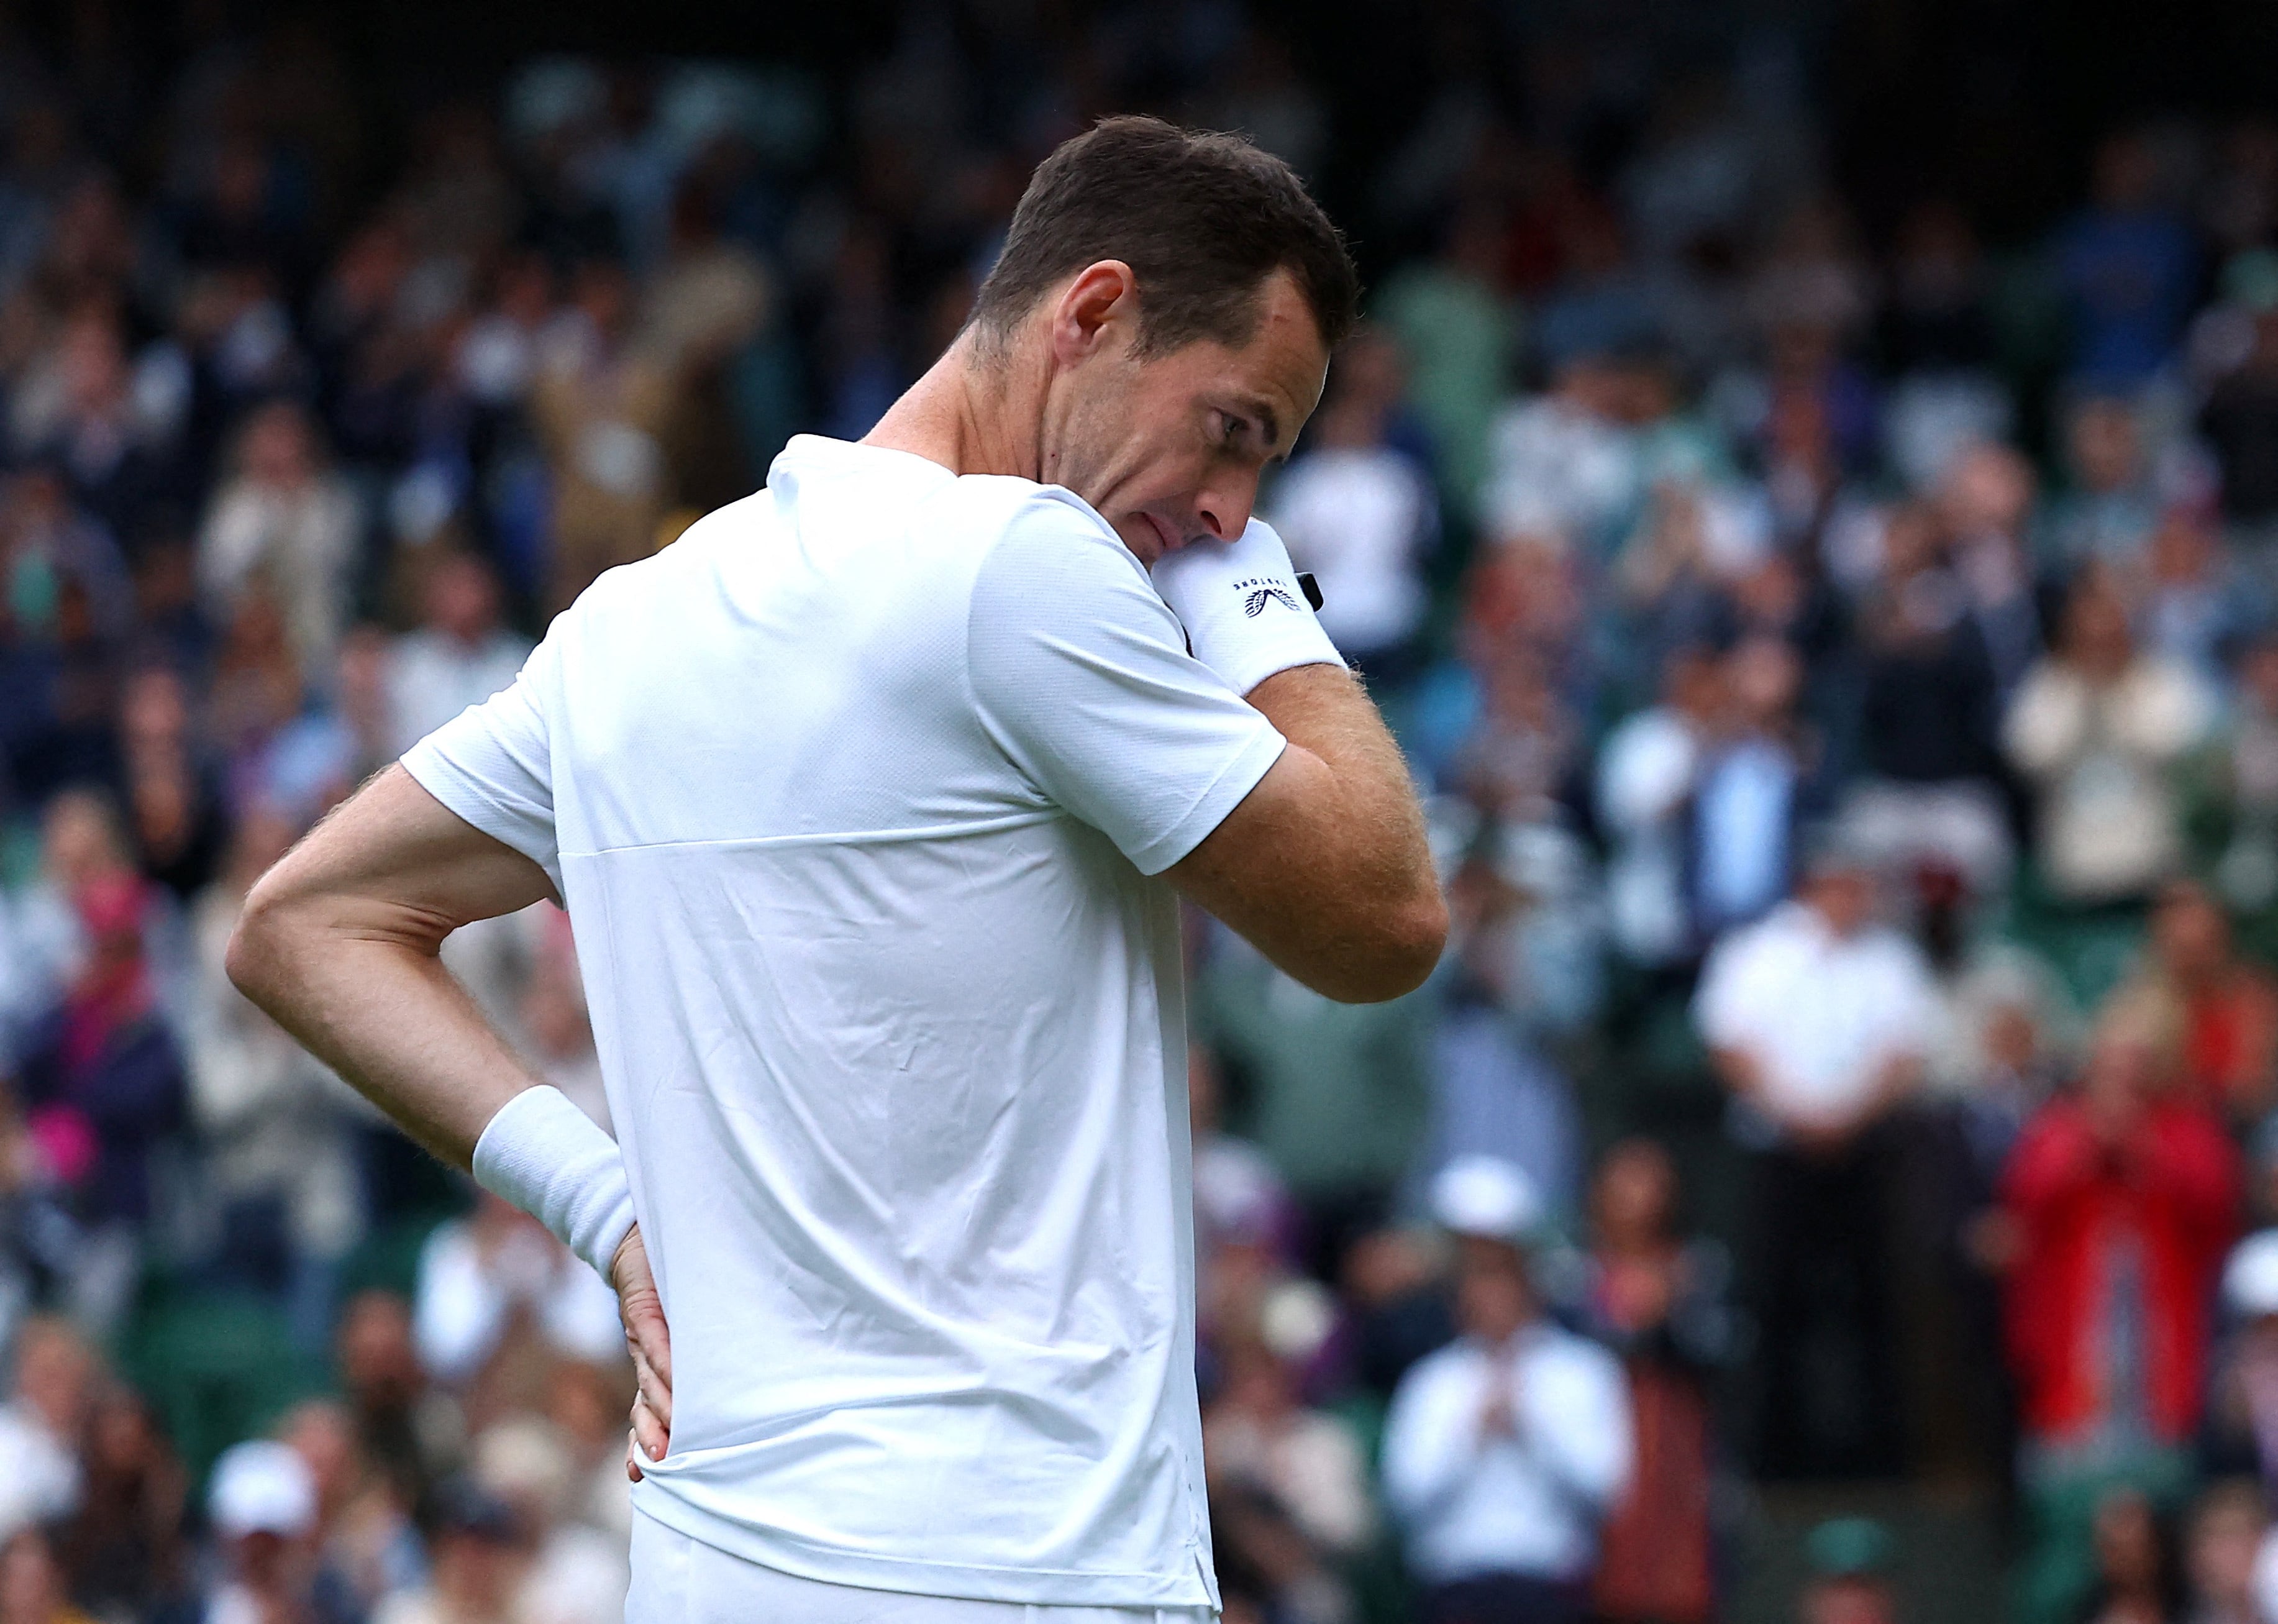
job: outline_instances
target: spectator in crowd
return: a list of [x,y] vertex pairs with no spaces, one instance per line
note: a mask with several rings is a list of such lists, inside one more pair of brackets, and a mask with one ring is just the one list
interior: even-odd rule
[[2226,1118],[2247,1125],[2267,1115],[2278,1086],[2278,984],[2270,971],[2241,958],[2235,947],[2228,922],[2214,898],[2198,882],[2178,879],[2163,887],[2152,913],[2149,959],[2136,984],[2145,1000],[2169,1003],[2180,1024],[2182,1046],[2179,1082],[2187,1092]]
[[1265,1297],[1254,1325],[1221,1339],[1218,1391],[1204,1413],[1204,1437],[1212,1494],[1274,1505],[1324,1565],[1333,1569],[1359,1553],[1375,1531],[1375,1516],[1366,1464],[1354,1437],[1341,1421],[1306,1406],[1300,1393],[1303,1369],[1330,1330],[1334,1311],[1319,1285],[1308,1281],[1285,1281]]
[[190,1114],[204,1146],[211,1189],[220,1204],[223,1271],[288,1305],[298,1340],[311,1352],[325,1346],[333,1311],[331,1274],[363,1231],[351,1130],[367,1114],[355,1095],[237,992],[226,977],[224,960],[229,937],[254,880],[287,849],[293,825],[267,808],[255,808],[241,819],[224,872],[202,895],[192,923],[198,980],[187,1042]]
[[2045,533],[2049,562],[2068,571],[2096,562],[2123,569],[2138,561],[2160,517],[2160,503],[2152,484],[2136,406],[2127,395],[2089,395],[2071,407],[2065,436],[2072,486],[2052,502]]
[[2199,1443],[2200,1453],[2212,1473],[2248,1476],[2267,1492],[2278,1488],[2278,1231],[2265,1229],[2241,1239],[2224,1263],[2221,1286],[2221,1309],[2228,1329],[2211,1365],[2205,1423]]
[[2267,571],[2270,561],[2271,522],[2278,517],[2278,281],[2251,303],[2245,319],[2248,338],[2244,358],[2215,381],[2200,410],[2198,425],[2221,470],[2222,513],[2258,564]]
[[207,1492],[207,1513],[226,1559],[225,1570],[201,1600],[201,1624],[233,1624],[241,1620],[289,1620],[312,1624],[316,1619],[314,1536],[318,1509],[314,1481],[302,1458],[285,1444],[258,1438],[233,1445],[216,1461]]
[[152,1212],[151,1160],[156,1146],[178,1131],[184,1115],[186,1084],[177,1039],[161,1015],[143,943],[149,898],[141,879],[122,871],[89,879],[75,898],[88,950],[87,963],[24,1057],[23,1084],[31,1135],[61,1182],[73,1189],[85,1229],[73,1284],[80,1312],[96,1326],[115,1326],[125,1310],[140,1261],[142,1228]]
[[248,598],[265,595],[275,606],[297,662],[305,671],[328,668],[345,627],[361,542],[354,494],[324,463],[314,425],[298,405],[280,401],[255,410],[239,431],[232,479],[218,491],[202,528],[198,546],[198,572],[211,617],[222,625],[234,622]]
[[2092,205],[2067,228],[2057,243],[2058,273],[2070,304],[2074,376],[2088,386],[2129,390],[2147,381],[2165,365],[2182,324],[2198,273],[2197,249],[2184,221],[2161,202],[2156,151],[2144,136],[2128,132],[2107,138],[2095,157]]
[[1796,831],[1810,811],[1808,745],[1796,709],[1805,670],[1794,649],[1777,638],[1758,635],[1743,642],[1726,656],[1725,688],[1730,706],[1694,790],[1690,859],[1695,939],[1708,941],[1762,917],[1788,893],[1794,868]]
[[530,1559],[516,1597],[515,1613],[532,1624],[613,1624],[620,1616],[631,1574],[624,1544],[570,1514],[578,1484],[568,1443],[552,1423],[536,1415],[514,1415],[493,1423],[474,1440],[470,1464],[472,1482],[511,1508]]
[[14,1337],[12,1390],[0,1414],[0,1477],[5,1483],[10,1524],[44,1521],[69,1515],[81,1505],[86,1482],[77,1447],[88,1407],[94,1377],[94,1356],[73,1326],[59,1318],[40,1316],[25,1321]]
[[1945,540],[1935,509],[1911,503],[1891,512],[1881,531],[1881,577],[1861,607],[1860,640],[1863,666],[1859,739],[1863,772],[1846,797],[1842,815],[1852,839],[1895,871],[1937,864],[1953,867],[1981,894],[1998,892],[2009,877],[2010,834],[1999,788],[1998,677],[1979,623],[1968,613],[1967,588],[1947,563]]
[[372,1475],[347,1409],[333,1400],[310,1399],[293,1407],[276,1430],[308,1468],[316,1496],[315,1557],[317,1567],[312,1587],[319,1613],[328,1618],[366,1618],[378,1599],[416,1583],[424,1572],[424,1557],[404,1508]]
[[1697,790],[1701,767],[1727,708],[1725,669],[1711,648],[1692,644],[1672,651],[1663,661],[1659,703],[1634,711],[1617,725],[1600,749],[1596,767],[1596,810],[1613,846],[1604,883],[1612,944],[1624,957],[1639,966],[1657,970],[1688,961],[1696,949],[1697,933],[1686,890],[1687,813]]
[[2113,1484],[2138,1485],[2172,1498],[2183,1481],[2205,1397],[2211,1292],[2239,1220],[2242,1173],[2217,1116],[2175,1086],[2179,1038],[2170,1007],[2137,996],[2116,1000],[2103,1015],[2076,1089],[2052,1099],[2028,1124],[2003,1177],[2002,1202],[2017,1235],[2007,1278],[2008,1345],[2025,1436],[2022,1467],[2037,1529],[2024,1582],[2037,1617],[2054,1617],[2075,1603],[2089,1582],[2099,1504]]
[[181,673],[164,664],[148,664],[129,675],[121,692],[118,732],[127,821],[136,863],[146,878],[165,890],[177,904],[186,907],[212,879],[219,865],[229,833],[229,816],[218,764],[205,753],[194,736],[193,694]]
[[520,1593],[530,1559],[526,1538],[508,1503],[467,1477],[451,1479],[439,1487],[430,1529],[431,1572],[427,1584],[392,1594],[373,1614],[373,1624],[539,1624],[524,1613]]
[[2189,1600],[2179,1616],[2184,1624],[2258,1624],[2264,1615],[2257,1597],[2257,1564],[2266,1540],[2268,1521],[2261,1491],[2252,1482],[2232,1480],[2215,1482],[2196,1499],[2186,1521],[2182,1566]]
[[57,1551],[73,1599],[99,1617],[147,1617],[183,1602],[191,1577],[185,1516],[190,1483],[149,1402],[121,1386],[106,1383],[89,1404],[80,1454],[84,1487],[76,1513],[54,1528]]
[[1714,1241],[1685,1239],[1678,1226],[1678,1175],[1666,1149],[1655,1141],[1631,1138],[1610,1148],[1596,1169],[1590,1207],[1592,1245],[1573,1283],[1572,1321],[1622,1357],[1631,1402],[1637,1457],[1628,1486],[1608,1518],[1592,1601],[1594,1617],[1609,1621],[1703,1624],[1718,1616],[1720,1570],[1715,1508],[1720,1465],[1712,1418],[1711,1382],[1738,1350],[1736,1326],[1729,1306],[1730,1260]]
[[6,1624],[94,1624],[94,1620],[70,1600],[63,1583],[63,1575],[49,1536],[41,1528],[19,1528],[0,1544],[0,1619]]
[[420,627],[397,640],[388,652],[386,685],[393,729],[392,752],[400,753],[470,705],[481,702],[512,682],[531,645],[500,624],[499,586],[489,565],[469,553],[454,553],[430,562],[422,591],[423,610]]
[[1274,485],[1266,513],[1288,546],[1296,566],[1315,573],[1322,595],[1321,619],[1342,653],[1380,688],[1397,690],[1420,668],[1418,640],[1429,602],[1422,570],[1438,537],[1437,502],[1429,471],[1413,454],[1391,443],[1403,393],[1403,357],[1388,336],[1365,329],[1342,347],[1334,370],[1336,382],[1310,427],[1311,447]]
[[2078,1615],[2091,1624],[2166,1624],[2179,1618],[2185,1602],[2184,1578],[2169,1522],[2144,1493],[2133,1488],[2119,1487],[2106,1490],[2095,1506],[2092,1531],[2095,1578],[2087,1601]]
[[1490,1616],[1523,1624],[1556,1624],[1585,1618],[1602,1523],[1628,1486],[1634,1463],[1629,1401],[1619,1364],[1602,1350],[1545,1318],[1528,1261],[1542,1215],[1537,1197],[1513,1167],[1487,1157],[1451,1164],[1433,1186],[1435,1214],[1459,1247],[1456,1287],[1460,1340],[1418,1364],[1401,1383],[1386,1422],[1383,1471],[1387,1502],[1404,1528],[1410,1565],[1423,1589],[1422,1618],[1433,1624]]
[[614,1292],[592,1270],[584,1268],[535,1220],[485,1191],[479,1194],[474,1214],[436,1229],[421,1254],[416,1314],[419,1362],[440,1381],[468,1394],[470,1415],[479,1416],[537,1397],[554,1356],[608,1360],[622,1339]]
[[1936,496],[1940,519],[1948,540],[1949,558],[1966,612],[1976,630],[1992,669],[1998,706],[2007,706],[2041,647],[2043,631],[2032,589],[2030,535],[2036,494],[2032,468],[2019,453],[2004,445],[1981,442],[1956,455]]
[[1874,919],[1876,878],[1855,854],[1831,839],[1813,853],[1798,897],[1719,945],[1704,968],[1695,1019],[1734,1107],[1734,1129],[1755,1151],[1756,1303],[1763,1341],[1759,1377],[1766,1394],[1758,1448],[1764,1470],[1788,1475],[1892,1469],[1897,1461],[1899,1397],[1892,1359],[1888,1205],[1895,1146],[1889,1127],[1892,1113],[1914,1094],[1937,1036],[1938,995],[1917,949]]
[[2182,858],[2181,810],[2175,777],[2175,765],[2203,739],[2213,722],[2213,703],[2189,667],[2139,651],[2129,624],[2128,606],[2108,572],[2091,569],[2077,578],[2066,602],[2055,649],[2028,673],[2004,722],[2009,758],[2037,792],[2040,854],[2047,885],[2060,898],[2083,905],[2138,899],[2175,871]]
[[1427,1115],[1426,990],[1385,1005],[1335,1005],[1299,986],[1230,935],[1219,936],[1199,992],[1201,1023],[1227,1062],[1242,1068],[1250,1086],[1248,1111],[1236,1121],[1257,1143],[1303,1212],[1308,1253],[1329,1273],[1349,1243],[1382,1222],[1421,1142]]
[[2225,907],[2237,922],[2241,944],[2261,964],[2278,962],[2278,640],[2265,635],[2244,640],[2235,663],[2237,675],[2231,710],[2218,732],[2180,773],[2192,867],[2208,877]]
[[359,1444],[386,1489],[405,1506],[421,1505],[427,1492],[457,1464],[465,1433],[464,1413],[455,1399],[432,1386],[416,1348],[411,1306],[398,1295],[372,1288],[350,1298],[340,1315],[335,1346],[342,1388]]

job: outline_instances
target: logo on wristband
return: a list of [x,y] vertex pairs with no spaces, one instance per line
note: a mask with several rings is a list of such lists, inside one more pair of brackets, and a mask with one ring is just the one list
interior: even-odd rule
[[1245,592],[1244,612],[1247,617],[1257,617],[1270,602],[1277,601],[1292,611],[1297,611],[1300,607],[1297,601],[1284,586],[1273,578],[1254,578],[1235,582],[1236,591]]

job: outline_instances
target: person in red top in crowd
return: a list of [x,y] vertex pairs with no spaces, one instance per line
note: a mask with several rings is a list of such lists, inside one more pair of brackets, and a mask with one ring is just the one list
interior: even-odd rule
[[2023,1477],[2042,1539],[2028,1562],[2028,1589],[2059,1617],[2092,1579],[2089,1541],[2095,1505],[2106,1489],[2123,1482],[2160,1491],[2181,1487],[2202,1405],[2216,1275],[2242,1222],[2242,1161],[2214,1110],[2175,1080],[2179,1034],[2172,1005],[2137,988],[2117,995],[2107,1007],[2077,1087],[2054,1096],[2029,1121],[2001,1177],[2000,1198],[2009,1230],[2006,1301],[2008,1349],[2024,1432]]

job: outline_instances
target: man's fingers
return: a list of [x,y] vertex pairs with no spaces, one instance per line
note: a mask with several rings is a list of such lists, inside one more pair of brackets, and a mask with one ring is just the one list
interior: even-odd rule
[[640,1465],[640,1451],[636,1433],[629,1429],[625,1459],[625,1469],[630,1481],[636,1483],[644,1481],[644,1475]]
[[[658,1428],[669,1431],[671,1416],[671,1367],[669,1329],[638,1224],[627,1232],[613,1260],[609,1276],[619,1296],[621,1316],[639,1385],[639,1407],[645,1407]],[[661,1458],[661,1444],[650,1458]],[[641,1432],[637,1412],[635,1434]]]
[[637,1467],[644,1457],[648,1461],[662,1459],[669,1446],[669,1429],[650,1407],[646,1394],[635,1401],[631,1413],[632,1437],[636,1447],[634,1463]]
[[638,1341],[629,1337],[639,1395],[638,1403],[651,1413],[663,1428],[669,1429],[672,1412],[672,1400],[669,1375],[659,1372],[644,1345]]
[[638,1358],[645,1360],[669,1389],[671,1367],[669,1332],[653,1287],[645,1292],[621,1298],[621,1312],[629,1342]]

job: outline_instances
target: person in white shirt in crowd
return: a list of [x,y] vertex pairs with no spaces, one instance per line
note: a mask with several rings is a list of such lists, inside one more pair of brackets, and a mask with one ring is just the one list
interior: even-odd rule
[[614,1293],[528,1215],[486,1191],[480,1194],[472,1215],[439,1226],[422,1248],[415,1295],[414,1325],[421,1361],[437,1381],[462,1389],[475,1382],[501,1349],[531,1336],[547,1351],[583,1361],[606,1362],[617,1356],[622,1342]]
[[[1343,245],[1287,166],[1241,140],[1115,118],[1065,144],[1037,171],[965,332],[860,444],[796,437],[760,493],[704,518],[661,554],[606,574],[554,624],[511,689],[439,729],[324,823],[257,887],[230,955],[238,984],[431,1148],[531,1214],[616,1286],[637,1357],[632,1624],[737,1620],[1204,1620],[1217,1605],[1199,1443],[1178,893],[1183,892],[1325,997],[1384,1001],[1425,981],[1448,929],[1413,790],[1396,745],[1303,600],[1280,538],[1250,517],[1262,468],[1295,442],[1357,298]],[[521,1064],[435,959],[453,927],[560,896],[574,923],[616,1142]]]
[[394,749],[400,754],[472,704],[478,704],[510,685],[531,649],[528,640],[501,624],[500,587],[491,565],[473,554],[453,551],[431,563],[422,586],[422,617],[418,627],[395,640],[388,652],[386,683],[394,733]]
[[2180,798],[2174,769],[2213,730],[2218,701],[2188,665],[2138,648],[2120,586],[2104,569],[2091,565],[2076,579],[2066,603],[2056,647],[2030,669],[2008,710],[2004,740],[2011,760],[2038,793],[2038,853],[2049,889],[2066,902],[2096,904],[2140,897],[2175,872],[2183,859]]
[[1433,483],[1418,459],[1387,441],[1387,432],[1404,390],[1403,361],[1390,337],[1365,329],[1339,351],[1334,384],[1315,425],[1311,447],[1273,486],[1267,516],[1287,543],[1296,567],[1314,572],[1322,595],[1319,620],[1340,648],[1377,687],[1398,686],[1415,673],[1428,598],[1422,566],[1438,540],[1439,518]]
[[1423,1590],[1424,1623],[1571,1624],[1586,1617],[1601,1523],[1626,1488],[1634,1460],[1632,1426],[1625,1379],[1617,1359],[1601,1346],[1566,1331],[1545,1316],[1530,1273],[1533,1251],[1544,1216],[1539,1197],[1515,1166],[1479,1155],[1451,1163],[1433,1184],[1433,1212],[1457,1245],[1456,1291],[1460,1339],[1420,1361],[1401,1380],[1387,1416],[1381,1451],[1386,1501],[1404,1530],[1409,1565]]
[[1596,759],[1596,803],[1615,845],[1604,877],[1608,922],[1613,945],[1629,961],[1651,969],[1688,961],[1695,947],[1686,884],[1687,810],[1698,788],[1707,755],[1727,706],[1724,666],[1712,648],[1693,644],[1672,651],[1663,663],[1661,701],[1633,712],[1611,730]]
[[75,1512],[80,1502],[83,1477],[79,1454],[80,1436],[92,1398],[96,1359],[79,1333],[65,1319],[36,1314],[25,1320],[16,1334],[11,1396],[0,1408],[0,1528],[52,1521]]
[[[1876,877],[1854,848],[1823,835],[1810,848],[1799,894],[1754,925],[1731,933],[1709,954],[1695,1002],[1695,1023],[1731,1099],[1734,1134],[1757,1153],[1755,1288],[1762,1331],[1760,1467],[1772,1476],[1891,1471],[1901,1448],[1887,1296],[1885,1185],[1896,1152],[1885,1125],[1914,1092],[1940,1036],[1941,1001],[1926,962],[1910,939],[1876,921]],[[1822,1379],[1804,1380],[1807,1359]]]

